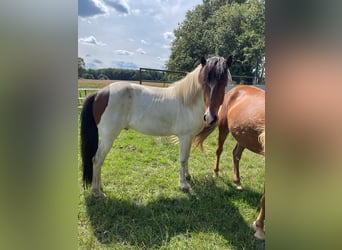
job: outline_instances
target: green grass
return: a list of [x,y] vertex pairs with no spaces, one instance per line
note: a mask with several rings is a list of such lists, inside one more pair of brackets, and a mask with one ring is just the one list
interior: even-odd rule
[[78,87],[81,88],[100,88],[104,87],[113,82],[115,82],[115,80],[104,80],[86,79],[78,79]]
[[213,178],[212,173],[215,157],[217,130],[205,141],[205,154],[197,149],[192,151],[189,161],[189,168],[192,178],[190,182],[193,192],[189,194],[183,193],[180,189],[179,179],[178,145],[173,144],[167,137],[153,137],[141,134],[131,130],[123,130],[115,142],[112,149],[108,155],[102,168],[102,176],[106,198],[101,199],[92,197],[89,190],[83,190],[81,180],[81,170],[79,176],[79,186],[80,190],[78,228],[79,249],[263,249],[262,245],[253,238],[254,231],[249,226],[256,218],[259,208],[259,200],[262,194],[264,179],[264,158],[246,150],[242,156],[240,171],[242,182],[245,188],[242,192],[236,191],[232,182],[232,162],[231,153],[234,146],[234,140],[229,136],[226,142],[224,151],[221,158],[221,169],[219,178]]

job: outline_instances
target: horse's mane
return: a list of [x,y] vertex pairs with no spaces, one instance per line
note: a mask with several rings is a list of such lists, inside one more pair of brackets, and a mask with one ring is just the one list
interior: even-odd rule
[[175,91],[176,96],[180,99],[181,103],[187,105],[192,104],[199,92],[199,91],[205,87],[199,82],[206,82],[211,75],[211,78],[223,81],[231,80],[231,77],[227,70],[226,65],[226,60],[222,57],[213,57],[208,59],[204,68],[203,72],[200,77],[200,72],[203,66],[201,64],[196,67],[193,71],[189,73],[182,79],[176,82],[172,85]]
[[198,78],[200,70],[202,66],[198,65],[193,71],[189,73],[182,79],[174,83],[171,88],[173,88],[175,92],[175,95],[178,97],[182,104],[188,105],[192,104],[194,100],[198,93],[198,91],[202,89],[202,85],[199,82]]

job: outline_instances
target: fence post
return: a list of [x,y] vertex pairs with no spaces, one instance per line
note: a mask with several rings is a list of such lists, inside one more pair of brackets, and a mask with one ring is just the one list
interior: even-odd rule
[[139,82],[141,86],[142,84],[142,70],[143,69],[139,68]]

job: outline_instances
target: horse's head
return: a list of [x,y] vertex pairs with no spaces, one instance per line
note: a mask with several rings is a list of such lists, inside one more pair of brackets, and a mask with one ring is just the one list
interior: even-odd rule
[[208,59],[202,58],[201,63],[202,67],[199,74],[199,81],[202,85],[204,90],[204,98],[206,109],[204,116],[204,120],[207,126],[212,125],[216,123],[219,108],[223,101],[225,92],[225,88],[229,81],[231,84],[232,80],[230,70],[232,62],[232,56],[230,56],[226,59],[219,57],[212,57]]

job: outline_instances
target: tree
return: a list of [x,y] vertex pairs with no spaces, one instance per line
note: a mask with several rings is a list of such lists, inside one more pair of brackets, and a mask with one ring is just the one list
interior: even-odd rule
[[78,57],[78,78],[81,78],[82,76],[86,71],[85,67],[85,63],[83,59],[84,58]]
[[174,32],[175,38],[172,44],[170,57],[166,67],[171,70],[191,71],[194,67],[195,62],[203,56],[207,57],[216,55],[225,57],[232,54],[234,57],[234,62],[232,70],[232,74],[239,75],[254,76],[255,72],[262,72],[262,59],[265,55],[265,38],[264,34],[265,20],[265,0],[260,0],[238,1],[204,0],[203,4],[199,5],[193,10],[188,12],[185,19]]

